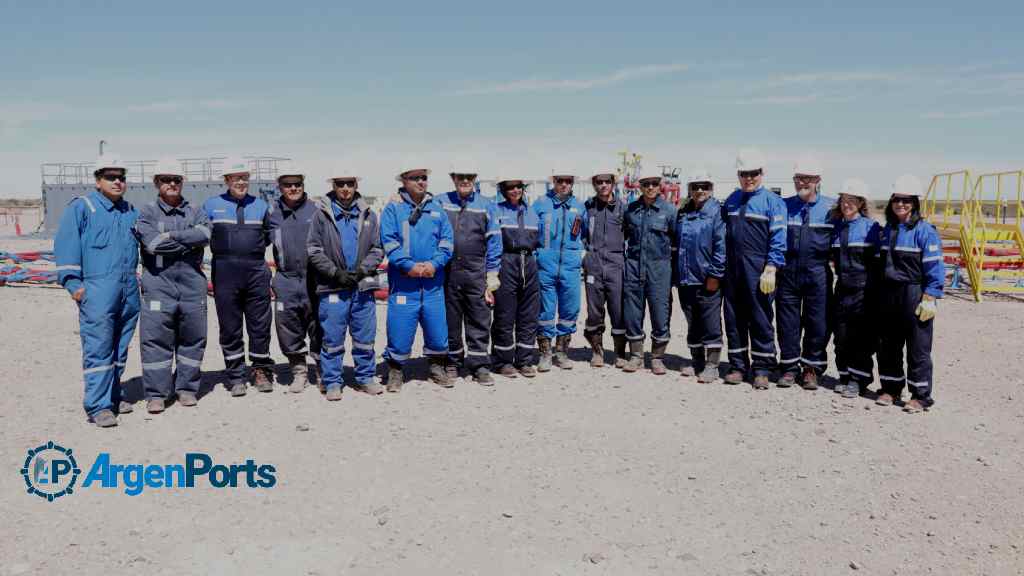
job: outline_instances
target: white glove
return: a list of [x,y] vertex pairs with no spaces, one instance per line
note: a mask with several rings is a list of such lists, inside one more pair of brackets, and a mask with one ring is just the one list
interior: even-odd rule
[[496,291],[500,286],[499,273],[498,271],[486,272],[486,291],[492,293]]
[[772,294],[776,289],[776,268],[772,265],[767,265],[760,277],[759,287],[761,292],[765,294]]
[[915,313],[921,322],[926,322],[934,318],[937,312],[937,305],[935,300],[931,298],[923,298],[915,310]]

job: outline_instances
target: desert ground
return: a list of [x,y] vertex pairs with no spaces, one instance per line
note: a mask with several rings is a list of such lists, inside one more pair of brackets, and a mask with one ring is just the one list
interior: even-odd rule
[[[346,389],[342,402],[328,403],[313,387],[296,396],[281,388],[234,399],[223,388],[223,363],[211,299],[203,394],[195,409],[172,405],[161,415],[148,415],[141,402],[111,430],[88,425],[82,410],[81,362],[76,309],[64,290],[33,287],[0,287],[1,364],[7,375],[0,401],[0,514],[0,574],[344,574],[545,575],[603,574],[798,575],[865,574],[1008,575],[1024,573],[1024,302],[994,298],[977,305],[965,295],[950,295],[941,303],[935,331],[935,407],[916,416],[877,406],[867,398],[844,400],[826,387],[815,391],[700,384],[677,373],[686,358],[682,313],[674,312],[668,376],[589,368],[581,333],[574,337],[576,368],[529,379],[501,379],[490,389],[464,379],[449,391],[427,382],[425,364],[417,360],[403,392],[372,397]],[[106,451],[117,463],[182,463],[185,452],[206,452],[218,463],[267,462],[277,469],[277,485],[268,489],[217,489],[210,487],[149,489],[134,498],[118,490],[91,487],[50,503],[26,493],[20,471],[27,449],[51,439],[72,448],[83,463]],[[138,344],[132,346],[125,378],[128,396],[141,398]],[[50,248],[47,241],[7,238],[0,247],[12,251]],[[377,352],[384,350],[384,308],[378,305]],[[272,348],[279,366],[285,365],[275,341]]]

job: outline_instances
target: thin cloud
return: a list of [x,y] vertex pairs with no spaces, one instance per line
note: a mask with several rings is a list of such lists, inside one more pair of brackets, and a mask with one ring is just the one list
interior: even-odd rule
[[1018,106],[999,106],[1001,107],[978,108],[970,110],[952,111],[936,111],[924,113],[919,117],[929,120],[958,120],[990,118],[1024,111],[1024,107]]
[[744,105],[794,105],[816,103],[839,103],[852,101],[854,97],[846,96],[830,96],[814,93],[809,94],[791,95],[780,95],[758,96],[734,100],[734,103]]
[[683,72],[691,67],[687,64],[667,64],[665,65],[646,65],[623,68],[603,76],[569,79],[524,79],[507,82],[476,85],[457,90],[450,94],[458,96],[502,94],[530,92],[573,91],[584,91],[599,87],[614,85],[638,78]]
[[157,101],[129,106],[125,108],[126,111],[136,113],[171,113],[200,110],[204,111],[240,109],[251,106],[255,103],[251,101],[220,99],[195,100],[169,100]]

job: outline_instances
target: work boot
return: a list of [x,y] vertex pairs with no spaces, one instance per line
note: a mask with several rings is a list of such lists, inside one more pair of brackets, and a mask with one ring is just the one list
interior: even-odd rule
[[536,377],[537,373],[537,369],[536,369],[531,365],[526,365],[519,368],[519,372],[523,377],[528,378],[532,378]]
[[569,342],[572,336],[568,335],[557,336],[554,352],[553,364],[563,369],[567,370],[572,369],[572,364],[568,358]]
[[782,388],[788,388],[796,384],[797,374],[790,372],[785,372],[777,382],[777,387]]
[[177,402],[182,406],[189,407],[193,407],[197,405],[197,399],[196,395],[192,392],[188,391],[178,391],[177,394]]
[[752,384],[753,389],[758,390],[767,390],[770,386],[769,378],[765,375],[756,375]]
[[267,369],[263,368],[253,368],[253,384],[258,391],[264,393],[268,393],[273,391],[273,383]]
[[806,390],[816,390],[818,387],[818,378],[816,372],[811,368],[805,368],[801,380],[801,387]]
[[928,409],[928,405],[923,401],[919,399],[915,398],[911,398],[904,406],[903,411],[907,413],[918,413],[924,411]]
[[624,335],[612,335],[613,340],[615,356],[614,364],[615,368],[623,369],[627,361],[626,354],[626,340]]
[[498,372],[499,375],[509,378],[515,378],[519,375],[519,371],[513,366],[509,364],[506,364],[501,367]]
[[844,392],[847,385],[850,384],[850,377],[847,375],[840,375],[839,382],[834,388],[834,392],[840,394]]
[[894,396],[888,393],[881,393],[875,401],[876,405],[883,406],[890,406],[894,404],[895,400]]
[[539,360],[537,368],[537,371],[542,372],[546,372],[550,371],[552,364],[552,359],[551,340],[546,337],[538,337]]
[[455,385],[453,380],[449,378],[445,364],[446,364],[446,359],[441,357],[431,357],[429,360],[429,375],[431,380],[436,384],[444,388],[451,388]]
[[326,392],[326,399],[329,401],[338,401],[342,399],[343,390],[342,386],[333,386],[328,388]]
[[91,417],[92,422],[98,427],[105,428],[114,427],[118,425],[117,418],[111,410],[101,410]]
[[494,380],[491,374],[489,369],[485,367],[479,367],[474,374],[474,380],[479,384],[483,386],[494,386]]
[[231,397],[240,397],[246,395],[246,383],[243,381],[236,381],[232,383],[231,390]]
[[719,373],[719,367],[721,348],[708,348],[706,351],[706,359],[702,370],[699,374],[697,381],[700,383],[713,383],[718,379]]
[[121,400],[118,407],[118,414],[127,414],[133,412],[133,404],[127,401]]
[[734,385],[742,384],[744,376],[744,372],[742,371],[730,368],[726,375],[724,379],[724,384]]
[[388,364],[389,368],[388,372],[386,390],[390,393],[399,393],[404,383],[403,369],[401,365],[389,362]]
[[860,393],[859,385],[855,383],[848,383],[845,387],[841,392],[842,397],[851,399],[859,397]]
[[591,346],[592,354],[590,361],[590,366],[596,368],[604,366],[604,362],[603,337],[600,333],[588,335],[587,339]]
[[445,371],[446,375],[451,382],[459,379],[460,373],[458,364],[452,362],[448,362],[445,367]]
[[664,375],[667,371],[662,359],[662,358],[667,347],[667,342],[652,342],[651,355],[651,372],[655,375]]
[[384,387],[378,382],[376,378],[372,378],[369,382],[356,384],[356,389],[370,395],[381,395],[384,391]]
[[704,365],[704,347],[690,347],[691,359],[691,364],[688,366],[683,366],[680,371],[682,376],[687,377],[692,377],[702,372]]
[[624,372],[631,373],[640,370],[643,366],[643,341],[641,340],[629,342],[629,358],[622,369]]
[[152,398],[147,400],[147,412],[151,414],[157,414],[163,412],[165,408],[165,404],[164,399],[160,398]]
[[293,378],[292,382],[289,387],[289,392],[294,393],[299,393],[303,392],[308,382],[308,367],[304,358],[302,359],[289,362]]

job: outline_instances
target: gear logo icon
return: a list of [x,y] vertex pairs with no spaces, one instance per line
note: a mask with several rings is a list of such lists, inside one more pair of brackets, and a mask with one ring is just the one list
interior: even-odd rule
[[71,449],[55,444],[52,440],[28,450],[24,465],[20,472],[24,479],[28,494],[33,494],[51,502],[56,499],[73,493],[76,484],[81,471]]

